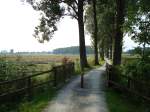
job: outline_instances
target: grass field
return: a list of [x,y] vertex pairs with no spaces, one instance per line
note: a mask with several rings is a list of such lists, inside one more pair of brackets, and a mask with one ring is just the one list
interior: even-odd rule
[[[49,70],[54,66],[55,66],[59,65],[63,63],[63,59],[65,58],[69,61],[75,62],[75,68],[78,72],[80,68],[80,62],[79,55],[60,55],[44,54],[30,54],[32,55],[28,54],[23,54],[25,55],[21,54],[19,55],[15,54],[11,54],[9,55],[0,55],[0,59],[2,59],[6,61],[7,62],[19,63],[23,63],[27,64],[27,70],[28,68],[32,70],[28,70],[31,71],[35,72],[38,71],[40,72],[41,71],[45,71]],[[88,55],[87,58],[90,65],[93,66],[94,64],[94,56],[92,55]]]
[[2,57],[6,59],[4,60],[15,62],[19,60],[19,61],[24,62],[41,62],[39,61],[46,62],[61,62],[64,57],[66,57],[73,61],[76,61],[74,60],[79,59],[79,56],[77,55],[60,55],[46,54],[33,54],[29,55],[31,54],[24,55],[20,55],[14,54],[15,55],[11,54],[13,55],[0,55],[0,57]]
[[77,55],[56,55],[46,54],[42,54],[36,55],[38,54],[27,55],[29,54],[25,55],[19,55],[13,54],[15,55],[0,55],[0,60],[3,60],[3,62],[15,63],[20,64],[19,66],[23,65],[23,66],[25,65],[24,69],[28,69],[27,70],[23,70],[23,72],[29,72],[31,71],[32,73],[37,72],[50,70],[53,66],[55,66],[59,65],[63,63],[63,59],[66,58],[70,61],[72,61],[76,63],[79,63],[79,56]]

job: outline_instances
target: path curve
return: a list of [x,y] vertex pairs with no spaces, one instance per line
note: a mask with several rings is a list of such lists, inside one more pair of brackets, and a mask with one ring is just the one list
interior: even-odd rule
[[105,89],[103,73],[105,71],[105,67],[104,66],[97,69],[92,70],[85,75],[84,78],[85,82],[84,83],[84,89],[81,89],[80,86],[80,77],[78,77],[74,79],[62,89],[60,91],[56,97],[51,101],[50,102],[46,109],[42,112],[108,112],[107,106],[105,100],[105,93],[104,89]]

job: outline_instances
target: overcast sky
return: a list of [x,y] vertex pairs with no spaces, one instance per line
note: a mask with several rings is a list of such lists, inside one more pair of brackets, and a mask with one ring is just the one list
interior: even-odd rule
[[[55,34],[53,38],[48,42],[43,44],[39,43],[32,35],[34,31],[34,27],[38,24],[39,13],[33,10],[31,6],[30,5],[21,3],[20,0],[0,0],[0,50],[7,50],[14,49],[14,51],[50,51],[56,48],[79,45],[78,38],[78,26],[77,21],[72,19],[68,17],[66,17],[59,23],[58,24],[58,30]],[[124,41],[125,41],[124,47],[127,49],[129,49],[135,46],[135,44],[130,40],[131,39],[126,37]],[[86,36],[86,45],[90,45],[90,37],[88,36]]]

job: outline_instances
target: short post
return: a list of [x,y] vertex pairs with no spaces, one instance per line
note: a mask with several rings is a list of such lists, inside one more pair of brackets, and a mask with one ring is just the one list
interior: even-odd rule
[[84,88],[84,65],[83,60],[80,61],[81,73],[81,86],[80,84],[81,88]]
[[81,88],[84,88],[84,71],[82,71],[81,74]]

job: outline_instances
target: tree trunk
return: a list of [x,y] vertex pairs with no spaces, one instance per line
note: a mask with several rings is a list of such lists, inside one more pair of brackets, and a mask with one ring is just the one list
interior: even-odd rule
[[82,69],[83,71],[84,67],[89,67],[88,64],[86,54],[85,39],[84,30],[83,15],[83,0],[79,0],[78,3],[78,19],[79,33],[79,43],[80,49],[79,47],[80,55],[80,59],[81,71]]
[[114,47],[113,60],[113,65],[120,65],[121,64],[121,60],[122,48],[123,32],[122,30],[124,22],[124,15],[125,1],[123,0],[116,0],[117,9],[116,22],[116,28],[115,43]]
[[95,65],[98,65],[99,64],[98,59],[98,53],[97,40],[97,34],[98,30],[97,25],[97,19],[96,14],[97,16],[96,11],[96,0],[93,0],[93,10],[94,24],[94,49],[95,61]]

